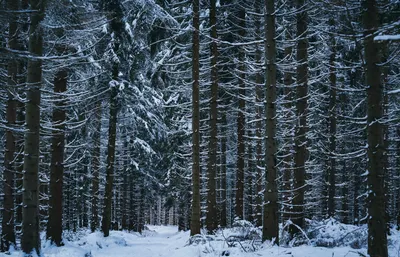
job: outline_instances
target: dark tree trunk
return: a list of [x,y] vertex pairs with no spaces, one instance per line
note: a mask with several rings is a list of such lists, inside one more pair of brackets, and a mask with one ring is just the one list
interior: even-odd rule
[[221,143],[221,156],[220,161],[221,161],[220,165],[221,177],[221,186],[220,188],[221,192],[220,215],[220,223],[219,225],[223,228],[227,226],[227,180],[226,182],[227,176],[227,159],[226,155],[227,149],[226,126],[227,126],[226,115],[226,111],[224,108],[221,113],[221,136],[222,134]]
[[99,197],[99,184],[100,154],[100,149],[101,143],[100,138],[101,134],[101,119],[102,111],[101,100],[96,100],[98,101],[96,105],[95,114],[95,130],[93,134],[93,144],[92,163],[91,167],[92,171],[91,179],[92,181],[91,196],[91,222],[90,226],[93,233],[99,226],[98,208],[99,209],[98,203]]
[[307,34],[307,14],[306,7],[307,5],[305,0],[297,0],[297,53],[296,57],[297,63],[297,72],[296,103],[297,121],[295,135],[294,176],[294,188],[295,192],[293,198],[293,210],[292,221],[297,226],[290,226],[290,233],[293,235],[299,231],[299,228],[304,228],[304,206],[305,182],[306,175],[305,164],[308,157],[307,150],[307,141],[306,136],[307,126],[308,92],[308,56],[307,49],[308,45]]
[[123,174],[122,197],[122,202],[121,207],[122,217],[121,224],[122,230],[128,230],[128,220],[129,214],[128,210],[129,182],[131,179],[131,170],[127,167],[129,167],[129,150],[128,145],[127,132],[124,133],[124,137],[125,143],[124,141],[125,160],[122,169]]
[[[104,234],[104,237],[108,237],[111,226],[111,211],[113,195],[114,172],[115,154],[116,137],[117,115],[117,98],[118,90],[116,86],[111,87],[110,102],[110,112],[109,123],[107,156],[106,179],[105,191],[104,202],[104,206],[102,222],[102,230]],[[113,75],[113,79],[116,80],[118,79],[118,66],[119,65],[115,64],[117,67],[114,67]]]
[[[288,134],[285,138],[286,149],[285,150],[284,164],[282,182],[282,190],[283,188],[282,198],[283,208],[282,219],[283,223],[291,219],[292,205],[292,187],[293,167],[292,169],[293,157],[292,151],[293,149],[293,137],[289,131]],[[285,119],[289,121],[292,117],[292,114],[291,114],[293,106],[292,102],[293,98],[293,92],[292,88],[293,82],[293,78],[294,74],[291,68],[287,68],[284,73],[284,96],[285,102],[284,106],[285,110]],[[292,54],[293,48],[290,42],[285,47],[285,53],[286,63],[290,62],[292,58]],[[289,42],[292,39],[287,27],[286,38]],[[287,124],[287,128],[290,132],[292,129],[292,123]]]
[[217,61],[218,55],[217,42],[216,13],[216,0],[210,0],[210,16],[211,36],[212,40],[211,45],[211,89],[210,112],[210,133],[208,157],[207,170],[208,168],[207,177],[207,202],[206,225],[208,233],[213,233],[217,228],[217,224],[218,222],[217,217],[216,194],[216,174],[217,162],[216,158],[217,154],[217,128],[218,108],[217,104],[218,98],[218,72]]
[[246,143],[247,147],[247,172],[246,177],[247,191],[246,189],[247,200],[245,208],[246,212],[245,210],[246,215],[245,219],[252,223],[254,222],[254,213],[253,209],[254,203],[253,204],[254,194],[254,185],[255,179],[254,179],[256,172],[256,168],[254,164],[253,151],[253,135],[252,128],[250,125],[247,129],[247,134],[248,138]]
[[[26,125],[24,155],[24,176],[23,187],[24,191],[23,196],[23,216],[22,229],[21,246],[24,253],[29,255],[35,252],[40,256],[39,215],[39,178],[38,174],[39,168],[39,149],[40,127],[40,108],[41,94],[40,90],[42,82],[42,59],[29,59],[27,69],[27,85],[26,108]],[[42,56],[43,46],[43,30],[40,24],[44,17],[45,1],[37,0],[30,0],[31,9],[29,35],[29,51],[32,56]]]
[[[335,207],[336,175],[336,160],[334,155],[336,151],[336,114],[336,71],[335,67],[336,51],[336,42],[333,35],[332,37],[331,44],[331,52],[329,65],[330,67],[330,73],[329,77],[330,81],[330,86],[329,93],[330,91],[329,99],[330,97],[329,106],[329,151],[328,178],[328,205],[327,203],[328,211],[328,217],[334,217],[335,213]],[[333,19],[331,21],[331,26],[333,27],[335,23]]]
[[191,227],[191,236],[198,234],[200,234],[200,161],[200,112],[199,107],[200,103],[199,94],[199,46],[200,48],[199,35],[200,24],[199,15],[199,0],[193,0],[193,35],[192,42],[193,46],[192,63],[192,82],[193,80],[192,89],[192,131],[193,135],[192,142],[192,187],[192,204]]
[[46,238],[52,240],[50,241],[58,246],[62,246],[62,217],[63,209],[62,205],[63,201],[63,188],[64,166],[64,155],[65,133],[65,122],[66,116],[64,96],[61,95],[66,92],[67,86],[67,77],[68,75],[66,70],[61,70],[57,72],[54,81],[54,93],[59,94],[58,99],[53,109],[53,126],[52,147],[51,145],[52,153],[51,159],[50,188],[49,211],[49,219],[47,225],[47,231]]
[[266,93],[266,133],[267,137],[266,142],[266,158],[266,189],[264,193],[263,233],[262,237],[263,241],[274,239],[276,244],[279,244],[279,225],[278,202],[277,173],[277,161],[276,156],[277,152],[276,139],[276,100],[277,96],[276,91],[276,57],[275,24],[275,1],[271,0],[265,0],[265,6],[266,10],[265,19],[265,29],[266,39],[265,43],[266,59],[266,81],[265,85]]
[[[261,228],[262,224],[263,208],[263,194],[262,192],[264,187],[263,180],[264,182],[263,175],[264,162],[263,147],[264,140],[263,137],[263,115],[264,103],[263,92],[264,88],[263,81],[264,76],[262,70],[262,66],[265,64],[261,64],[262,58],[261,44],[257,44],[256,49],[255,60],[258,65],[259,70],[256,75],[256,136],[257,140],[256,145],[256,170],[257,168],[256,177],[256,198],[255,202],[256,206],[255,212],[256,226]],[[255,31],[256,29],[257,40],[262,40],[261,33],[261,28],[263,23],[261,17],[257,17]],[[255,4],[256,4],[256,10],[262,11],[264,6],[263,0],[257,0]]]
[[384,181],[383,160],[383,128],[381,121],[383,114],[383,84],[381,80],[380,57],[379,44],[373,41],[373,37],[378,29],[379,23],[379,14],[378,5],[375,0],[365,0],[362,2],[363,12],[364,38],[366,70],[367,98],[367,118],[368,124],[367,128],[368,146],[368,171],[367,182],[369,195],[368,196],[368,254],[372,257],[388,257],[385,210]]
[[[238,75],[239,79],[238,102],[237,127],[237,162],[236,185],[236,191],[235,216],[240,219],[244,219],[244,183],[245,175],[244,177],[245,159],[245,111],[246,103],[244,98],[246,94],[245,86],[245,51],[243,47],[239,49],[238,58],[239,65],[238,70]],[[239,31],[238,33],[241,40],[245,38],[246,32],[245,27],[246,23],[245,21],[246,17],[245,8],[238,6],[238,23]]]
[[[7,126],[4,159],[3,186],[4,202],[2,210],[2,229],[0,251],[9,251],[10,247],[15,245],[14,208],[15,187],[14,183],[15,175],[15,168],[14,161],[16,136],[13,130],[16,124],[17,104],[18,103],[14,96],[15,92],[17,92],[16,88],[18,71],[18,61],[15,59],[11,59],[8,63],[8,77],[7,84],[8,98],[6,110]],[[8,35],[9,33],[8,47],[11,49],[18,49],[18,18],[16,13],[11,13],[9,16],[9,28]],[[6,2],[8,10],[12,12],[18,10],[19,0],[9,0]]]

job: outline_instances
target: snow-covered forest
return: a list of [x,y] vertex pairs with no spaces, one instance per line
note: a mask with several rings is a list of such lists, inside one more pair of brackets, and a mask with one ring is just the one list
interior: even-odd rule
[[295,257],[354,256],[386,257],[400,255],[400,98],[400,0],[394,0],[5,0],[0,0],[0,160],[1,256],[144,256],[291,256]]

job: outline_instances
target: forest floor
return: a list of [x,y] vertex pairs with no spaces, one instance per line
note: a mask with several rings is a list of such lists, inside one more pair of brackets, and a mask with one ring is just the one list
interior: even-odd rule
[[[117,231],[111,231],[109,238],[104,238],[100,232],[92,233],[85,231],[78,232],[73,234],[65,234],[65,246],[61,247],[55,247],[48,244],[48,242],[44,242],[42,246],[42,253],[44,257],[156,257],[205,257],[220,256],[243,257],[253,257],[264,256],[273,257],[277,256],[298,257],[353,257],[368,256],[365,248],[358,249],[354,249],[349,246],[335,247],[330,248],[307,245],[292,247],[272,246],[267,243],[255,245],[254,242],[228,243],[229,231],[223,232],[227,234],[220,236],[211,237],[203,236],[204,241],[200,240],[189,245],[189,232],[177,232],[177,226],[147,226],[148,230],[144,231],[142,235],[136,233],[132,233]],[[389,255],[392,257],[399,256],[398,247],[392,246],[389,250]],[[13,251],[8,255],[0,253],[0,256],[21,256],[21,251]],[[399,245],[399,240],[395,240],[397,246]],[[398,233],[395,239],[400,239]]]

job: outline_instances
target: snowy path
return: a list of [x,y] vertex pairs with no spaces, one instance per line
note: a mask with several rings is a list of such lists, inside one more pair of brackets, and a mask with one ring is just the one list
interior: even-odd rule
[[79,240],[66,243],[65,247],[58,248],[52,247],[44,247],[44,257],[61,257],[84,256],[90,252],[92,257],[110,257],[114,256],[119,257],[166,257],[195,256],[189,255],[192,249],[185,247],[188,237],[188,233],[177,233],[177,226],[147,226],[150,230],[143,232],[144,236],[140,236],[136,234],[117,231],[111,231],[109,238],[104,238],[101,233],[95,233],[87,235]]
[[181,249],[186,244],[187,240],[187,235],[183,233],[177,233],[177,227],[171,226],[161,227],[157,227],[149,226],[150,231],[156,231],[153,233],[146,233],[150,235],[139,237],[125,238],[126,242],[127,243],[125,247],[121,247],[117,249],[113,248],[99,249],[95,251],[92,251],[92,257],[108,257],[112,256],[129,257],[133,256],[144,257],[172,257],[177,256],[173,253],[177,250]]
[[[261,256],[278,257],[360,257],[359,251],[363,254],[367,253],[365,249],[357,250],[347,247],[327,248],[307,246],[303,246],[291,248],[279,247],[276,246],[272,247],[266,244],[259,251],[244,253],[240,247],[228,248],[226,244],[223,240],[204,244],[188,246],[189,232],[177,232],[177,226],[148,226],[149,230],[144,231],[143,235],[118,231],[111,231],[110,236],[105,239],[100,231],[95,233],[81,232],[76,234],[66,235],[65,246],[59,248],[48,245],[48,242],[44,243],[42,251],[44,257],[133,257],[211,257],[222,256],[223,251],[229,251],[229,257],[257,257]],[[389,251],[391,257],[398,256],[396,249]],[[21,256],[21,252],[13,251],[11,256]],[[10,256],[0,253],[0,257]]]

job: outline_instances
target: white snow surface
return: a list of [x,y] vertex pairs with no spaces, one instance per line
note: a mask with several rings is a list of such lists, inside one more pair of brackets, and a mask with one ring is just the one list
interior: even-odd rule
[[[267,242],[257,247],[256,251],[247,250],[238,244],[233,247],[229,247],[224,239],[236,233],[225,229],[224,235],[210,237],[211,241],[207,240],[201,243],[197,243],[189,244],[190,232],[177,232],[177,226],[147,226],[148,230],[145,230],[142,235],[135,233],[131,233],[124,231],[111,231],[109,237],[104,238],[101,232],[90,233],[89,231],[82,231],[75,233],[68,233],[64,234],[65,246],[61,247],[57,247],[50,245],[48,241],[43,241],[42,250],[43,257],[110,257],[114,256],[119,257],[208,257],[220,256],[241,257],[254,257],[265,256],[272,257],[276,256],[289,257],[353,257],[368,256],[366,249],[353,249],[349,247],[337,247],[329,248],[306,245],[295,247],[271,246],[271,243]],[[399,233],[392,235],[392,241],[397,247],[389,247],[389,256],[398,256],[399,250]],[[21,251],[12,251],[8,254],[0,253],[0,257],[11,256],[22,256]],[[205,239],[209,236],[202,235]]]

